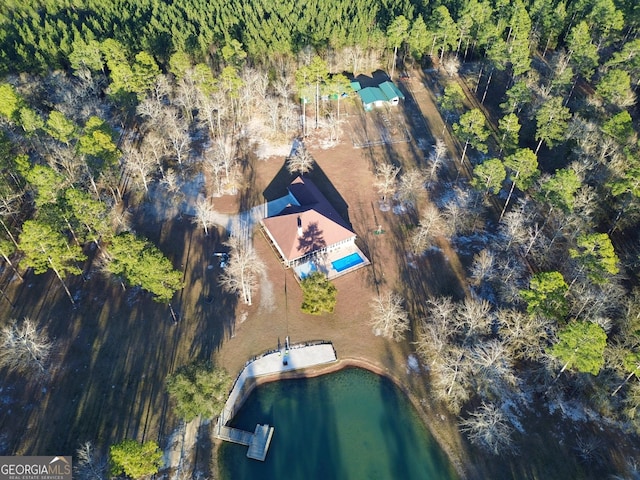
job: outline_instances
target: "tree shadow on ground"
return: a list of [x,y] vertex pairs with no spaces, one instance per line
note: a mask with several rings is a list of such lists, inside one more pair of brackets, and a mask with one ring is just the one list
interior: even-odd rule
[[[351,227],[351,223],[349,217],[349,206],[322,169],[317,163],[314,163],[313,168],[309,173],[305,174],[305,178],[311,179],[318,189],[325,197],[346,223]],[[290,173],[287,168],[286,158],[282,166],[262,193],[266,203],[286,196],[288,192],[288,187],[294,179],[298,177],[298,173]]]
[[239,142],[238,147],[240,154],[239,162],[245,184],[244,183],[239,196],[239,212],[247,211],[263,202],[263,200],[256,186],[256,170],[253,163],[258,160],[255,152],[255,148],[251,148],[243,143]]
[[385,82],[390,80],[388,74],[384,71],[379,69],[375,71],[370,75],[360,74],[352,79],[359,82],[362,88],[375,87]]
[[[208,360],[224,339],[232,334],[237,298],[223,293],[217,283],[220,266],[213,252],[220,248],[222,237],[216,230],[206,238],[201,230],[187,221],[174,220],[161,223],[140,224],[140,233],[152,240],[183,274],[184,288],[172,298],[178,321],[174,322],[167,305],[154,302],[151,295],[137,288],[122,289],[118,281],[95,270],[85,272],[86,282],[80,277],[71,277],[66,281],[78,305],[72,306],[54,274],[27,275],[25,281],[11,292],[18,308],[3,314],[3,319],[30,317],[54,339],[56,346],[50,377],[47,381],[25,381],[24,376],[4,375],[3,388],[11,393],[12,415],[3,416],[0,425],[7,438],[1,438],[3,454],[40,454],[44,452],[75,452],[82,442],[91,441],[99,451],[106,452],[107,445],[129,438],[158,441],[161,445],[179,420],[172,414],[165,390],[165,379],[175,368],[198,358]],[[209,294],[218,300],[210,305],[206,303]]]

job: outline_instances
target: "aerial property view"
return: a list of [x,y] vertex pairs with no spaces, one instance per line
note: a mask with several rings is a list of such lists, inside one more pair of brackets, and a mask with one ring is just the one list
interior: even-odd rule
[[320,271],[330,280],[355,268],[363,266],[369,263],[355,243],[356,236],[311,180],[298,176],[288,187],[288,194],[275,202],[287,203],[282,209],[262,220],[263,229],[282,258],[283,263],[288,267],[293,267],[298,278],[302,279],[315,271]]
[[640,7],[631,0],[399,1],[328,0],[314,3],[164,0],[5,0],[0,11],[0,474],[59,472],[77,479],[127,478],[206,479],[640,479],[640,122]]

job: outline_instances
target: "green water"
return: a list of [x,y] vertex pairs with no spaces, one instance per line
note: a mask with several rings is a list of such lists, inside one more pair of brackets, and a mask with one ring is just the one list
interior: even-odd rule
[[448,480],[457,478],[445,455],[424,426],[408,399],[389,380],[361,369],[354,368],[310,379],[275,382],[256,388],[232,422],[232,426],[253,432],[257,423],[267,423],[275,427],[274,435],[265,463],[246,458],[247,447],[226,443],[221,446],[219,459],[221,478],[225,480],[257,479],[262,480],[277,479],[308,480],[347,479],[360,480],[377,479],[402,480],[419,479]]

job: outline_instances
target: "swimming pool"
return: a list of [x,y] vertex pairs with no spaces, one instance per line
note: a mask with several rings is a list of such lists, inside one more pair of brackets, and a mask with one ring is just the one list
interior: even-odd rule
[[349,255],[335,261],[331,263],[333,267],[336,271],[341,272],[364,262],[361,256],[357,253],[353,253]]

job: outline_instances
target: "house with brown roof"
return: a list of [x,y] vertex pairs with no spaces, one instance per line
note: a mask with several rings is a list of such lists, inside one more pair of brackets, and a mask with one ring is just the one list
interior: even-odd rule
[[370,263],[355,244],[356,234],[324,196],[310,179],[298,175],[287,187],[288,194],[270,205],[279,205],[278,210],[261,220],[263,230],[286,266],[294,268],[299,277],[303,278],[312,271],[323,271],[330,279]]

